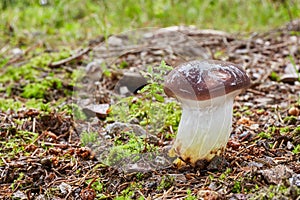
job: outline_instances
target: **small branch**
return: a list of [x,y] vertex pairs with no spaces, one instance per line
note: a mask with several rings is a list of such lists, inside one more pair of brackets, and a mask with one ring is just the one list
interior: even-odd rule
[[51,68],[56,68],[71,61],[76,59],[82,56],[92,50],[91,49],[89,46],[88,48],[81,50],[77,53],[65,59],[58,61],[50,63],[49,66]]

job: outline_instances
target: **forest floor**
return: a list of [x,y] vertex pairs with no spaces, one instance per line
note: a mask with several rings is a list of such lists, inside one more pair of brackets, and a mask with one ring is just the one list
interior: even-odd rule
[[[26,50],[14,49],[7,54],[6,60],[2,62],[0,82],[1,111],[0,118],[0,198],[5,199],[198,199],[299,199],[300,193],[300,73],[300,20],[296,21],[276,30],[248,35],[240,35],[212,30],[199,30],[194,27],[170,27],[162,29],[142,29],[122,34],[91,40],[88,47],[74,51],[40,51],[38,45],[30,47]],[[228,61],[242,65],[251,78],[251,87],[235,98],[233,118],[233,129],[225,152],[219,157],[200,169],[186,164],[176,165],[175,158],[169,157],[168,152],[175,137],[181,113],[180,105],[173,99],[167,98],[162,91],[163,76],[170,70],[165,65],[174,66],[192,59],[212,59]]]

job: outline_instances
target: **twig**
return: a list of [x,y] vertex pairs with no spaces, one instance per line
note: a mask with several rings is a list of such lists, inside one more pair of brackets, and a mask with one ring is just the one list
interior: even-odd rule
[[3,157],[1,158],[3,162],[6,166],[10,166],[9,165]]
[[[43,142],[43,144],[44,145],[48,146],[52,146],[62,148],[68,148],[71,147],[77,148],[81,147],[75,144],[60,144],[47,142]],[[41,144],[42,142],[38,141],[39,144]]]
[[137,191],[143,198],[144,199],[149,199],[147,198],[146,198],[140,190],[137,190]]
[[33,121],[33,127],[32,130],[34,134],[35,132],[36,122],[36,118],[34,116]]
[[89,47],[80,51],[76,54],[73,55],[65,59],[58,61],[50,63],[49,66],[51,68],[56,68],[71,61],[76,59],[89,52],[90,50],[91,52],[91,48]]

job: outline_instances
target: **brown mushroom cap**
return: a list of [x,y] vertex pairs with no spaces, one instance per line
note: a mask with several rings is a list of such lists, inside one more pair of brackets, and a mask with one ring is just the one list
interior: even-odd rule
[[207,100],[249,87],[250,85],[250,80],[244,69],[237,65],[232,63],[220,61],[212,60],[197,60],[184,63],[175,68],[166,76],[164,84],[164,90],[167,96],[174,97],[178,97],[183,99],[198,100],[198,101]]

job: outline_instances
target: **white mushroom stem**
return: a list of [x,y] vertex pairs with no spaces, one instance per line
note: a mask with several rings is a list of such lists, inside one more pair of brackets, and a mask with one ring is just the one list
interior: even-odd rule
[[185,161],[194,164],[199,160],[204,159],[208,161],[212,159],[215,155],[219,155],[226,147],[230,133],[231,133],[233,107],[234,97],[241,91],[240,90],[208,100],[200,101],[182,99],[178,99],[182,104],[182,115],[177,134],[173,148],[176,154]]

